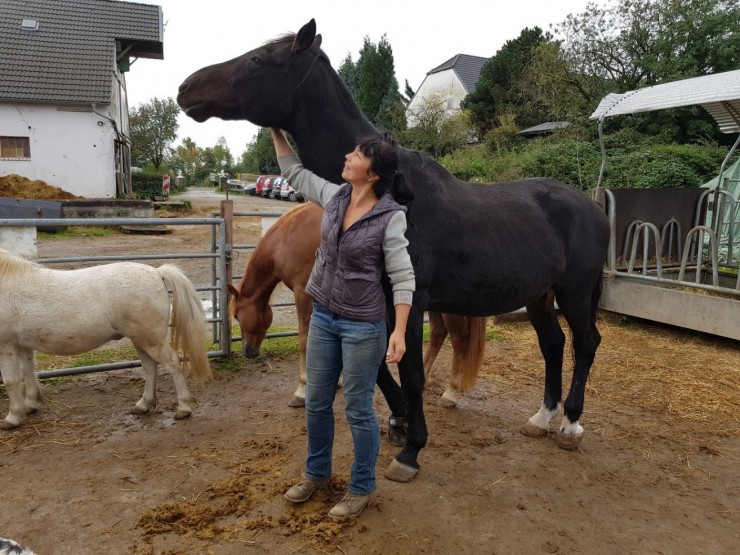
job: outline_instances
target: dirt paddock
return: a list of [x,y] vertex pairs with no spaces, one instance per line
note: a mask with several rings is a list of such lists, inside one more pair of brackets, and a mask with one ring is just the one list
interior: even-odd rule
[[[304,411],[286,406],[296,381],[297,356],[248,360],[238,356],[207,385],[192,388],[200,404],[191,419],[174,421],[176,399],[172,381],[165,374],[158,382],[159,409],[144,417],[129,414],[144,388],[138,369],[44,381],[45,406],[15,431],[0,432],[1,536],[21,541],[40,555],[313,553],[350,554],[438,553],[735,554],[740,544],[740,347],[736,342],[602,313],[600,323],[603,339],[586,392],[583,444],[573,453],[557,448],[552,437],[531,440],[517,430],[541,404],[543,366],[533,331],[527,323],[500,324],[489,342],[479,382],[455,409],[442,408],[437,402],[448,377],[451,349],[445,345],[424,395],[430,441],[419,457],[422,468],[415,481],[404,485],[383,479],[382,473],[398,450],[383,441],[378,466],[378,488],[372,502],[359,519],[335,523],[325,514],[345,489],[352,457],[350,436],[341,414],[342,399],[339,393],[334,475],[331,484],[301,507],[290,507],[281,494],[301,475],[305,446]],[[40,256],[133,245],[137,238],[120,236],[39,241]],[[185,228],[166,236],[138,240],[143,249],[160,247],[163,241],[185,246],[194,239]],[[384,433],[387,428],[388,410],[378,393],[376,406]],[[248,241],[258,227],[244,224],[240,241]],[[0,386],[0,413],[8,412],[7,396]]]

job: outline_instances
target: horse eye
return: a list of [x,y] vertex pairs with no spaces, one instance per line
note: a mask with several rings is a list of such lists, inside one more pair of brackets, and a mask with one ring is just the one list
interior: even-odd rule
[[257,56],[253,56],[251,59],[252,62],[257,65],[263,65],[263,61]]

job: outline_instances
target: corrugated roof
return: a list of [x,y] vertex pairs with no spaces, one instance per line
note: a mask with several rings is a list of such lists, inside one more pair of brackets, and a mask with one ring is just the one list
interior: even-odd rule
[[463,54],[457,54],[439,66],[429,71],[427,75],[451,69],[455,72],[465,88],[467,93],[473,92],[476,84],[479,79],[482,68],[488,58]]
[[627,92],[622,94],[610,93],[602,99],[589,119],[600,119],[613,116],[695,105],[701,105],[714,117],[723,133],[731,133],[740,132],[740,70],[730,71],[672,82]]
[[[0,0],[0,100],[73,103],[109,103],[116,58],[116,40],[120,41],[122,48],[131,47],[127,55],[163,59],[161,7],[154,5],[108,0]],[[24,19],[38,22],[38,30],[25,29],[22,25]]]
[[563,129],[568,127],[570,123],[566,121],[557,121],[555,122],[547,122],[534,126],[524,129],[517,133],[521,135],[540,134],[545,133],[553,131],[557,129]]

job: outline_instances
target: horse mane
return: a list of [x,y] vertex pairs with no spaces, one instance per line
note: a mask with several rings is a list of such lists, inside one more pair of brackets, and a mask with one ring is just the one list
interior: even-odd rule
[[37,266],[37,264],[19,257],[10,252],[0,248],[0,279],[20,277],[28,273]]

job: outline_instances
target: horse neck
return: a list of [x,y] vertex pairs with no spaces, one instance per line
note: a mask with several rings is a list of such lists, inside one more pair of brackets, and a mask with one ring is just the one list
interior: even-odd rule
[[273,268],[272,259],[263,257],[257,249],[252,254],[239,287],[240,298],[248,299],[252,302],[265,304],[269,302],[270,297],[280,280],[275,274]]
[[353,150],[358,137],[378,134],[377,130],[363,114],[339,76],[326,61],[320,60],[312,74],[312,79],[303,84],[293,115],[286,126],[297,145],[302,162],[305,167],[323,178],[336,183],[341,183],[341,175],[344,162],[344,155]]

